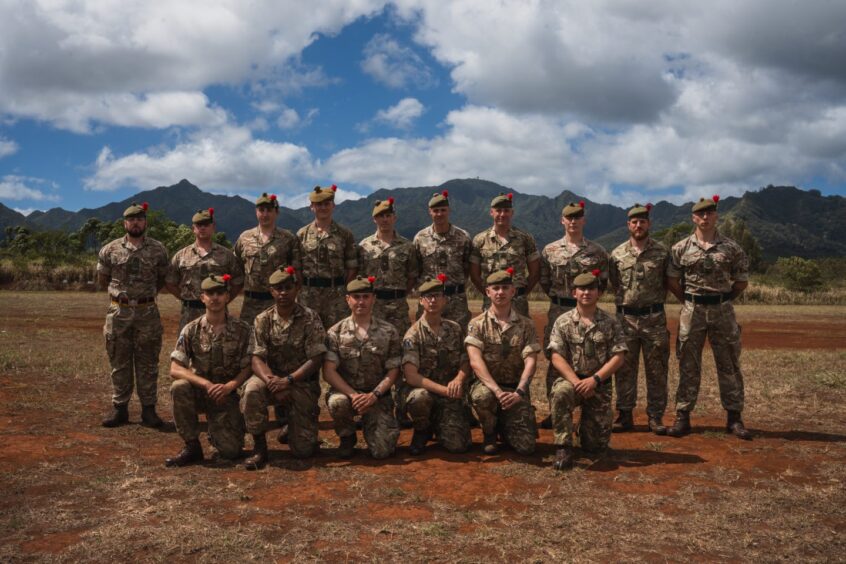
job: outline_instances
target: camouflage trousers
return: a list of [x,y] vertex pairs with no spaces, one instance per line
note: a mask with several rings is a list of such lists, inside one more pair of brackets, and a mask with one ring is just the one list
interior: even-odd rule
[[458,453],[467,451],[471,445],[470,424],[467,415],[466,404],[463,398],[448,398],[433,394],[422,388],[413,388],[407,394],[406,403],[415,431],[431,431],[435,433],[438,443],[449,452]]
[[[463,334],[466,334],[467,327],[471,319],[471,315],[467,300],[466,293],[460,294],[452,294],[447,297],[447,303],[442,313],[442,318],[454,321],[461,326]],[[421,318],[423,311],[423,307],[418,305],[415,320]]]
[[[527,295],[519,296],[515,294],[514,298],[512,300],[512,308],[520,314],[529,318],[529,304]],[[482,311],[487,310],[490,305],[490,300],[486,295],[483,299]]]
[[[537,433],[534,412],[529,396],[507,410],[502,409],[494,393],[490,390],[480,381],[476,380],[470,387],[470,401],[484,433],[488,435],[500,432],[506,442],[517,452],[522,455],[530,455],[535,451]],[[503,391],[513,392],[515,387],[500,386]]]
[[301,289],[298,298],[301,304],[317,312],[319,315],[325,329],[327,330],[339,321],[350,315],[350,310],[345,300],[345,287],[341,286],[325,288],[305,287]]
[[[383,459],[389,457],[395,452],[399,434],[399,426],[394,414],[394,403],[390,394],[385,394],[366,412],[361,417],[364,437],[371,455],[376,459]],[[344,394],[331,390],[327,394],[326,401],[329,412],[333,419],[336,434],[341,438],[356,435],[355,417],[357,413],[353,408],[350,398]]]
[[231,394],[221,406],[210,399],[204,390],[199,389],[186,380],[175,380],[170,388],[174,421],[180,437],[187,442],[198,438],[200,433],[199,422],[199,413],[206,413],[209,441],[224,459],[233,459],[239,456],[244,445],[244,422],[239,409],[237,394]]
[[241,401],[241,408],[243,412],[247,431],[254,435],[265,434],[268,426],[268,414],[267,410],[269,405],[281,405],[287,417],[288,425],[288,444],[293,455],[298,458],[307,458],[313,455],[319,441],[318,436],[319,399],[320,389],[316,378],[306,382],[295,382],[281,401],[276,400],[262,379],[254,375],[246,381]]
[[700,386],[702,353],[706,336],[710,342],[716,366],[721,402],[724,409],[732,411],[742,411],[744,406],[744,389],[743,378],[740,366],[741,342],[740,336],[741,330],[736,320],[732,302],[712,305],[696,304],[686,301],[681,309],[676,353],[679,360],[679,383],[676,396],[676,410],[691,412],[695,406]]
[[[548,320],[544,332],[544,352],[548,361],[551,357],[551,353],[547,348],[549,344],[552,329],[559,316],[572,310],[573,306],[560,306],[554,303],[550,303],[548,314]],[[553,383],[561,376],[549,361],[545,380],[547,393],[547,397],[551,396]]]
[[257,299],[245,296],[244,295],[241,311],[239,317],[240,320],[245,322],[252,326],[257,315],[269,308],[274,306],[275,302],[272,298],[267,300]]
[[624,365],[616,372],[614,379],[616,394],[616,406],[618,410],[634,410],[637,402],[637,381],[641,352],[643,357],[647,394],[647,414],[651,417],[662,417],[667,406],[667,385],[668,363],[670,351],[666,317],[663,312],[639,316],[617,314],[623,329],[628,350],[625,355]]
[[112,402],[116,405],[128,404],[135,386],[141,404],[145,406],[154,406],[157,402],[158,366],[162,340],[162,326],[158,309],[155,303],[134,307],[120,307],[114,304],[110,306],[105,320],[104,331],[106,349],[111,368],[111,377],[113,388]]
[[205,308],[187,306],[184,303],[181,308],[179,332],[190,322],[202,316],[205,312]]
[[574,386],[563,377],[559,377],[553,384],[550,396],[551,414],[554,433],[554,444],[561,446],[573,446],[573,412],[576,407],[581,407],[581,415],[578,429],[579,441],[582,448],[588,451],[601,451],[608,447],[611,438],[613,414],[611,406],[612,398],[612,389],[610,382],[606,381],[596,389],[594,396],[585,398],[576,393]]

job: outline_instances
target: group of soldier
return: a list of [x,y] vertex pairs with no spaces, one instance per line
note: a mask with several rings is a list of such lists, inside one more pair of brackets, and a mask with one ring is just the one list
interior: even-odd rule
[[[572,468],[576,441],[585,452],[603,452],[614,433],[634,430],[638,367],[642,356],[646,377],[648,430],[681,438],[691,432],[690,417],[698,396],[704,338],[711,340],[722,404],[727,413],[726,431],[746,440],[752,438],[741,419],[744,397],[740,364],[740,332],[731,302],[747,287],[748,261],[739,245],[718,233],[717,196],[692,205],[693,233],[669,249],[649,236],[651,205],[635,204],[628,212],[628,240],[609,253],[584,237],[585,203],[570,203],[562,209],[563,237],[538,252],[532,235],[513,226],[514,196],[502,193],[490,202],[492,226],[474,237],[451,223],[449,193],[434,193],[427,205],[432,222],[410,241],[396,233],[394,198],[375,202],[372,212],[376,232],[356,245],[351,231],[333,221],[335,185],[309,193],[314,220],[294,234],[276,226],[280,205],[275,195],[264,194],[255,201],[258,226],[241,234],[232,251],[214,242],[214,209],[200,210],[191,218],[195,241],[169,259],[164,245],[145,236],[147,204],[132,205],[123,213],[126,236],[106,244],[99,253],[98,274],[111,299],[104,330],[113,386],[113,409],[102,424],[110,428],[126,423],[133,382],[142,406],[141,425],[159,428],[163,423],[156,412],[158,363],[163,331],[155,298],[162,287],[181,300],[180,334],[171,358],[173,419],[185,447],[165,464],[178,467],[203,460],[198,414],[205,413],[214,455],[231,460],[242,456],[246,432],[252,435],[253,449],[244,466],[258,470],[268,461],[269,407],[284,426],[279,438],[296,458],[312,457],[319,447],[318,424],[321,376],[328,387],[324,400],[339,439],[338,456],[354,456],[360,427],[370,454],[379,460],[395,453],[400,425],[407,420],[414,430],[408,452],[419,456],[433,439],[449,452],[466,452],[471,446],[471,424],[481,425],[484,454],[496,454],[504,443],[523,456],[534,453],[538,432],[530,388],[542,351],[550,361],[545,383],[550,415],[539,425],[553,429],[556,469]],[[676,350],[680,373],[674,425],[664,426],[670,346],[664,304],[667,290],[683,302]],[[538,283],[551,302],[542,347],[529,314],[528,296]],[[482,313],[471,319],[466,290],[467,278],[484,296]],[[616,316],[607,313],[596,304],[608,286],[615,294]],[[230,315],[226,305],[243,291],[240,319]],[[415,292],[420,301],[412,324],[408,298]],[[613,422],[612,377],[619,417]],[[572,419],[575,408],[582,410],[577,427]]]

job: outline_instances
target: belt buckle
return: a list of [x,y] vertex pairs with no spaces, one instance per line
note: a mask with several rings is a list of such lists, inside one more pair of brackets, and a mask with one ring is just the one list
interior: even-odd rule
[[128,305],[134,307],[138,305],[138,300],[136,299],[129,299],[128,301]]

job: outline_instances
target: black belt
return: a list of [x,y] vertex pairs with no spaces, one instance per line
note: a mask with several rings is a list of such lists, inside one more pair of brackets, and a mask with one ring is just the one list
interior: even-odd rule
[[205,309],[205,305],[202,301],[198,300],[194,300],[182,299],[182,305],[186,307],[198,309]]
[[520,287],[516,289],[516,296],[522,296],[526,295],[526,288],[524,287]]
[[732,300],[732,295],[730,291],[729,293],[696,295],[687,293],[684,294],[685,301],[689,301],[695,304],[712,305],[720,304]]
[[465,294],[465,284],[460,284],[458,285],[444,285],[444,294],[447,296],[457,294]]
[[131,299],[124,297],[120,297],[116,299],[111,299],[112,303],[119,305],[132,307],[137,306],[148,304],[154,302],[156,298],[154,297],[148,297],[136,299]]
[[272,300],[273,298],[272,294],[268,292],[262,292],[246,291],[245,289],[244,293],[245,297],[257,300],[261,300],[265,301],[268,300]]
[[554,304],[558,306],[565,307],[574,307],[578,304],[575,298],[571,298],[554,296],[550,296],[550,301]]
[[342,276],[333,278],[313,277],[304,277],[303,282],[304,286],[311,287],[326,287],[343,286],[346,279]]
[[380,289],[376,289],[375,294],[376,298],[384,300],[393,299],[405,298],[407,293],[405,290]]
[[657,303],[649,306],[639,307],[641,308],[618,305],[616,307],[617,313],[622,313],[623,315],[642,316],[649,315],[655,313],[664,312],[664,303]]

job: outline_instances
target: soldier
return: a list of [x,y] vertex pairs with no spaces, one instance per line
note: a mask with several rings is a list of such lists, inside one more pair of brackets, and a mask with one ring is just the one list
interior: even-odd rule
[[230,299],[230,275],[212,275],[201,281],[201,296],[206,312],[199,318],[190,322],[183,328],[171,357],[170,375],[174,380],[170,388],[173,404],[173,414],[178,433],[185,442],[183,450],[174,457],[166,459],[165,466],[183,466],[203,460],[203,451],[199,439],[198,413],[205,412],[207,421],[209,440],[222,458],[231,460],[241,456],[244,440],[244,422],[239,408],[237,390],[250,374],[250,341],[251,329],[248,324],[228,314],[226,306]]
[[751,440],[751,434],[744,426],[741,416],[744,405],[744,386],[739,360],[741,348],[740,329],[736,321],[732,300],[740,296],[748,284],[748,258],[740,246],[734,241],[721,235],[717,228],[718,215],[717,210],[718,195],[709,200],[702,199],[692,207],[692,220],[696,228],[692,235],[673,245],[668,273],[668,287],[683,303],[680,316],[676,353],[679,360],[679,382],[676,397],[677,418],[667,434],[678,437],[691,433],[690,412],[695,408],[701,377],[701,359],[705,338],[710,342],[715,361],[722,406],[727,412],[726,432],[745,440]]
[[615,373],[616,404],[619,414],[613,428],[614,432],[631,431],[634,427],[632,412],[637,402],[637,375],[642,351],[646,378],[648,427],[656,435],[665,435],[667,430],[662,421],[667,402],[667,382],[669,351],[669,336],[664,308],[664,302],[667,290],[666,275],[669,264],[669,253],[666,247],[649,236],[651,204],[636,204],[628,212],[627,227],[630,235],[629,240],[613,250],[610,259],[610,283],[616,291],[615,300],[618,319],[623,329],[628,350],[624,365]]
[[560,471],[573,466],[573,410],[581,405],[581,414],[578,432],[582,449],[591,452],[603,452],[610,443],[612,420],[610,376],[623,364],[627,345],[619,323],[613,316],[598,308],[600,271],[596,269],[591,273],[580,274],[572,282],[577,306],[557,319],[552,330],[548,347],[551,352],[551,360],[560,375],[554,381],[550,395],[555,444],[558,448],[553,466]]
[[438,441],[447,451],[455,453],[465,452],[471,444],[470,423],[466,413],[465,392],[469,374],[469,361],[462,344],[463,331],[457,323],[441,317],[447,301],[444,291],[447,276],[441,272],[437,278],[424,281],[419,288],[420,304],[424,312],[405,334],[403,344],[403,372],[409,386],[407,400],[408,410],[413,422],[414,432],[409,451],[413,455],[422,454],[433,432],[437,435]]
[[[468,232],[450,223],[449,192],[445,190],[432,196],[428,204],[429,215],[432,219],[432,225],[421,230],[414,236],[413,243],[418,255],[420,280],[434,278],[440,273],[445,273],[448,282],[443,286],[447,302],[441,317],[457,322],[464,333],[470,320],[470,314],[465,291],[465,284],[470,268],[471,241]],[[419,307],[417,311],[417,318],[422,314],[423,308]]]
[[514,269],[514,283],[515,295],[512,305],[522,316],[529,316],[528,296],[538,281],[540,274],[540,258],[534,239],[530,234],[512,226],[513,212],[513,194],[501,194],[492,200],[490,214],[493,219],[493,227],[478,234],[473,239],[470,260],[470,278],[478,290],[485,296],[483,308],[487,308],[490,304],[483,281],[491,274],[509,267]]
[[315,217],[314,221],[300,229],[297,233],[303,252],[303,264],[302,277],[304,286],[300,294],[300,300],[302,304],[318,312],[325,327],[330,327],[346,316],[349,310],[345,302],[344,291],[345,284],[356,276],[358,265],[357,251],[352,232],[335,222],[332,218],[335,206],[334,197],[337,187],[333,184],[329,189],[316,186],[309,196],[311,210]]
[[[573,297],[573,281],[577,275],[596,269],[600,270],[600,287],[604,290],[608,275],[608,256],[605,250],[598,244],[585,238],[583,233],[586,222],[584,200],[577,203],[570,202],[562,210],[561,223],[564,229],[564,237],[545,246],[542,252],[540,284],[544,291],[550,298],[550,302],[544,340],[547,355],[549,355],[549,338],[552,327],[559,316],[569,311],[576,306],[576,301]],[[560,376],[551,363],[547,366],[546,384],[547,394],[551,393],[552,383]],[[552,429],[551,417],[547,416],[540,424],[542,428]]]
[[213,241],[215,231],[214,209],[200,210],[192,216],[192,228],[195,238],[194,243],[178,251],[172,258],[166,280],[167,290],[182,301],[180,321],[180,332],[189,322],[203,315],[205,307],[200,295],[202,282],[211,274],[221,275],[227,272],[231,277],[228,287],[228,292],[231,300],[237,296],[243,286],[244,281],[242,265],[231,250]]
[[300,284],[293,267],[287,266],[274,272],[269,279],[270,289],[276,306],[263,312],[255,318],[253,336],[252,367],[254,374],[247,382],[242,399],[242,407],[248,432],[252,434],[255,446],[254,453],[245,463],[247,470],[259,469],[266,463],[268,455],[265,435],[267,427],[267,408],[269,404],[281,405],[288,423],[288,443],[295,458],[307,458],[314,454],[318,441],[318,426],[320,385],[318,375],[326,351],[325,340],[326,334],[316,312],[296,302]]
[[257,314],[274,305],[273,297],[269,291],[268,282],[270,275],[282,265],[290,265],[299,270],[301,263],[301,252],[299,242],[290,231],[277,227],[276,223],[279,213],[279,205],[276,195],[264,193],[255,202],[258,226],[243,232],[236,241],[234,248],[235,255],[242,262],[245,275],[244,290],[244,298],[240,315],[240,319],[252,325]]
[[534,453],[536,437],[535,419],[530,397],[530,384],[536,368],[537,353],[541,350],[532,320],[519,314],[511,304],[516,292],[513,281],[514,269],[510,268],[492,273],[487,278],[486,294],[491,304],[489,308],[470,322],[465,341],[470,364],[477,379],[471,386],[470,399],[484,433],[484,454],[498,453],[497,431],[503,436],[505,441],[521,455]]
[[131,397],[134,383],[142,406],[141,424],[150,427],[161,427],[162,421],[156,413],[158,365],[162,339],[162,326],[156,302],[157,292],[164,286],[168,265],[168,254],[163,244],[145,236],[148,205],[145,201],[141,206],[134,203],[123,212],[126,235],[107,244],[99,252],[97,269],[100,288],[107,286],[111,302],[106,318],[104,332],[113,388],[113,412],[102,421],[103,427],[115,427],[128,422],[128,403]]
[[401,359],[400,337],[393,325],[372,316],[375,297],[372,277],[358,277],[347,284],[346,301],[352,314],[338,322],[328,330],[326,355],[323,366],[323,376],[330,388],[325,402],[334,421],[335,430],[340,439],[339,457],[352,458],[357,440],[354,416],[361,415],[364,435],[372,458],[382,459],[394,454],[400,429],[394,414],[394,404],[390,391],[398,376]]

